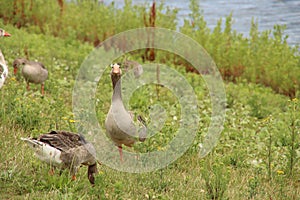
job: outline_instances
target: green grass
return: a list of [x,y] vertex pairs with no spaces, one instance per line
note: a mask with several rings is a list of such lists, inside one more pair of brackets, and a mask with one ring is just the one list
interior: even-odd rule
[[[32,28],[17,29],[0,21],[0,25],[12,34],[12,38],[5,38],[0,40],[2,50],[10,68],[9,77],[0,91],[0,144],[1,148],[0,163],[0,199],[238,199],[300,199],[300,166],[299,161],[300,153],[300,123],[299,90],[295,91],[295,99],[282,95],[274,87],[265,87],[265,80],[260,77],[261,81],[253,80],[250,71],[255,69],[250,67],[238,77],[228,76],[225,84],[227,99],[225,124],[218,146],[206,157],[200,160],[198,146],[210,122],[211,105],[209,94],[200,75],[186,71],[176,56],[168,65],[180,72],[194,89],[198,99],[198,112],[201,119],[195,140],[186,153],[173,163],[162,169],[148,173],[134,174],[116,171],[104,165],[99,166],[99,172],[96,176],[96,185],[92,188],[86,176],[86,167],[81,167],[76,181],[71,181],[67,170],[60,175],[58,169],[53,177],[48,174],[50,167],[36,158],[20,137],[36,136],[42,133],[55,129],[76,131],[72,109],[72,93],[75,79],[81,63],[93,48],[92,44],[80,42],[71,37],[55,37],[38,33]],[[200,42],[208,35],[211,40],[204,45],[215,60],[221,71],[227,67],[236,75],[235,62],[240,63],[234,58],[243,59],[243,65],[252,66],[268,70],[274,66],[278,66],[272,75],[265,77],[273,81],[273,75],[282,74],[282,70],[292,69],[292,75],[298,76],[299,58],[294,51],[283,42],[266,37],[263,33],[252,33],[252,39],[246,39],[228,29],[224,32],[217,32],[218,27],[212,34],[191,29],[186,23],[184,30]],[[180,107],[171,92],[164,88],[159,89],[159,98],[157,98],[157,87],[149,85],[138,89],[129,101],[131,110],[145,114],[146,119],[149,119],[149,106],[159,102],[166,110],[167,122],[159,133],[142,143],[135,145],[132,151],[148,152],[155,150],[163,150],[178,128],[174,116],[180,119]],[[12,73],[12,61],[19,56],[43,62],[49,71],[49,77],[45,85],[45,97],[40,96],[40,86],[32,86],[32,90],[27,92],[23,78],[19,75],[15,77]],[[98,121],[102,126],[109,108],[112,89],[108,69],[105,76],[99,82],[95,99]],[[274,83],[295,84],[283,74],[282,79],[274,80]],[[289,62],[273,56],[280,51],[288,55]],[[157,58],[161,60],[173,55],[157,52]],[[267,45],[266,56],[252,49],[258,49]],[[140,54],[127,55],[140,62]],[[226,49],[226,42],[230,41],[233,48]],[[258,67],[257,62],[263,63],[265,68]],[[199,18],[198,25],[204,26]],[[228,57],[221,57],[224,53]]]

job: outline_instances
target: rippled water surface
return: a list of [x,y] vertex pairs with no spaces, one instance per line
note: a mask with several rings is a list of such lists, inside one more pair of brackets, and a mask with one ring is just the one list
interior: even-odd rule
[[[200,0],[200,6],[203,11],[204,16],[209,28],[214,28],[217,22],[221,18],[223,19],[232,12],[233,14],[233,29],[247,36],[249,32],[252,18],[253,18],[258,22],[259,30],[263,30],[272,29],[275,24],[286,25],[287,27],[285,33],[289,35],[288,42],[293,45],[300,44],[300,0]],[[176,7],[180,9],[178,17],[180,18],[178,23],[182,24],[182,18],[189,15],[189,0],[164,0],[166,5],[172,8]],[[145,2],[151,4],[152,0],[144,1],[146,0],[131,0],[135,4],[145,4]],[[115,0],[116,5],[120,7],[125,4],[123,0]],[[103,2],[112,2],[107,0]]]

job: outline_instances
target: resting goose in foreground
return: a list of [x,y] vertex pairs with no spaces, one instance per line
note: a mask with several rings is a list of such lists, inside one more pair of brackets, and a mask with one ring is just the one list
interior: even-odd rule
[[[1,89],[5,81],[8,76],[8,68],[6,64],[6,62],[4,56],[1,51],[0,49],[0,87]],[[2,29],[0,29],[0,37],[7,37],[12,36],[9,33]]]
[[122,149],[122,145],[130,147],[137,141],[137,136],[141,142],[145,141],[147,135],[147,131],[145,122],[141,116],[137,116],[140,127],[136,127],[136,126],[133,120],[133,116],[130,112],[126,110],[123,104],[121,94],[121,70],[119,64],[112,64],[111,76],[113,88],[112,103],[110,108],[105,122],[106,132],[107,136],[112,140],[119,150],[120,157],[121,163],[123,160]]
[[14,72],[15,76],[17,72],[19,67],[22,65],[23,65],[22,70],[22,74],[27,84],[27,90],[31,89],[30,88],[29,83],[41,84],[41,94],[44,95],[44,83],[48,77],[48,72],[44,65],[42,63],[33,61],[29,61],[23,58],[18,58],[13,62]]
[[61,167],[61,169],[66,169],[67,167],[70,171],[72,176],[72,180],[76,180],[76,174],[78,170],[81,165],[88,165],[88,178],[91,184],[94,184],[94,174],[97,173],[97,162],[95,156],[96,151],[93,145],[85,140],[83,136],[79,134],[63,131],[54,131],[41,135],[37,138],[20,138],[24,141],[34,150],[36,156],[41,160],[46,162],[51,165]]

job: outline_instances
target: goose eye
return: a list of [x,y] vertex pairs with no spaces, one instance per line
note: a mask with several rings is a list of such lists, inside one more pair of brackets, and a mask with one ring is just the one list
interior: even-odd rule
[[121,68],[121,64],[119,63],[113,63],[112,65],[111,63],[111,68],[112,68],[116,65],[120,68]]

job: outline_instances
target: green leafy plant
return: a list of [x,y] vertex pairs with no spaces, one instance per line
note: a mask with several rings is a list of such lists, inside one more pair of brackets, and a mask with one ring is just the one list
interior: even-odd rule
[[209,200],[210,199],[216,200],[219,199],[226,199],[224,195],[227,189],[229,178],[227,171],[225,166],[213,164],[211,162],[213,161],[206,159],[206,162],[202,171],[201,174],[205,181],[206,191]]
[[299,154],[298,156],[297,154],[297,150],[298,152],[300,147],[299,143],[300,125],[300,112],[299,101],[296,97],[290,101],[288,113],[289,113],[289,119],[288,123],[289,123],[288,129],[289,131],[289,140],[288,138],[289,143],[288,148],[288,152],[286,155],[288,159],[287,167],[288,175],[289,177],[294,178],[295,171],[295,167],[298,162],[300,158]]

